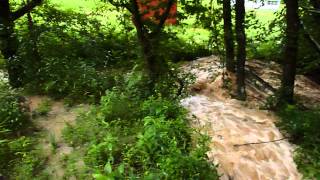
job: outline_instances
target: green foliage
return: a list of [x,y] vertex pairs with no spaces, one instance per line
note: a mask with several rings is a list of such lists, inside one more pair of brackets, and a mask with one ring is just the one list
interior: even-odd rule
[[288,105],[279,111],[279,113],[281,120],[279,124],[284,130],[290,134],[292,141],[298,145],[296,152],[295,160],[297,164],[299,169],[307,179],[318,179],[320,176],[320,140],[320,134],[319,130],[320,126],[319,120],[320,116],[320,109],[308,110],[301,110],[298,106]]
[[29,154],[32,149],[34,143],[32,139],[25,136],[21,136],[28,128],[30,124],[28,115],[27,114],[28,108],[25,101],[25,98],[20,95],[17,90],[13,90],[6,83],[0,82],[0,173],[6,177],[10,177],[12,172],[15,172],[14,168],[19,167],[18,163]]
[[201,179],[206,178],[213,179],[217,179],[217,174],[213,165],[207,162],[206,156],[207,146],[202,136],[192,141],[191,135],[195,132],[188,126],[186,115],[186,111],[178,105],[178,102],[162,98],[150,97],[145,100],[130,99],[126,92],[115,89],[112,91],[108,91],[105,96],[101,98],[101,105],[95,107],[85,114],[82,114],[77,120],[77,124],[73,126],[69,125],[64,132],[65,139],[74,146],[79,146],[83,148],[85,152],[84,160],[87,167],[94,171],[93,177],[96,179],[131,179],[137,178],[150,179]]
[[57,142],[56,139],[55,135],[51,133],[49,135],[49,140],[52,150],[53,153],[55,153],[57,148],[59,147]]
[[38,106],[36,110],[34,110],[36,111],[31,113],[36,113],[34,114],[42,116],[49,115],[47,114],[51,111],[52,105],[52,100],[48,99],[44,99]]
[[3,58],[1,54],[0,55],[0,70],[3,69],[5,69],[6,64],[4,59]]
[[[100,73],[96,71],[93,67],[89,66],[84,63],[80,61],[76,64],[70,60],[65,60],[60,61],[56,59],[52,59],[44,69],[42,69],[43,75],[39,80],[38,84],[40,87],[36,90],[59,98],[63,97],[67,97],[72,99],[78,102],[84,101],[87,99],[91,100],[91,102],[95,102],[103,93],[107,89],[113,85],[112,79],[105,73]],[[38,87],[34,84],[38,81],[31,81],[28,87],[33,88]]]
[[21,159],[17,160],[13,166],[12,175],[11,173],[9,177],[20,180],[29,179],[48,179],[50,175],[42,171],[45,166],[46,160],[43,156],[43,152],[40,150],[34,148],[35,143],[33,143],[29,150],[24,152],[23,151],[23,155]]
[[12,138],[5,140],[0,141],[0,173],[6,177],[13,177],[16,179],[33,179],[35,174],[43,167],[45,159],[41,156],[39,150],[34,150],[35,140],[29,137],[22,136],[18,138]]
[[27,108],[25,104],[24,98],[18,94],[18,92],[10,88],[6,83],[0,82],[0,125],[1,129],[0,130],[7,130],[13,133],[16,133],[14,132],[22,129],[28,122]]

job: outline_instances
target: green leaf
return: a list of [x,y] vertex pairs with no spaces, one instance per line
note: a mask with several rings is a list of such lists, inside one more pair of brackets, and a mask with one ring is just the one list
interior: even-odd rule
[[93,174],[93,177],[97,180],[109,180],[109,178],[101,174]]
[[112,167],[110,163],[108,162],[105,166],[104,168],[104,172],[108,174],[112,173]]
[[124,172],[124,164],[121,164],[118,168],[118,172],[121,174],[125,173]]

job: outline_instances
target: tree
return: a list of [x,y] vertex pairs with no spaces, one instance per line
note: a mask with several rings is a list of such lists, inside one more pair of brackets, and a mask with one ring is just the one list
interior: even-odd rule
[[14,32],[14,22],[21,17],[26,14],[32,11],[34,8],[42,3],[42,0],[33,0],[19,8],[19,9],[13,12],[11,11],[10,6],[9,0],[0,0],[0,49],[6,61],[9,78],[9,82],[11,86],[16,88],[22,86],[23,71],[23,65],[17,61],[16,54],[18,48],[18,44],[17,39]]
[[231,1],[229,0],[223,0],[223,11],[224,29],[224,37],[225,51],[226,69],[231,72],[233,72],[235,71],[234,52],[234,41],[232,27],[232,23],[231,18],[232,20],[231,13]]
[[294,85],[296,73],[296,68],[298,51],[299,23],[298,4],[298,0],[287,0],[285,1],[286,7],[286,21],[287,25],[286,30],[286,41],[284,53],[283,66],[282,80],[280,92],[280,100],[289,103],[293,103],[294,89]]
[[245,100],[246,98],[245,83],[245,71],[246,51],[246,44],[245,25],[245,1],[243,0],[236,0],[235,11],[236,9],[236,38],[238,46],[237,47],[237,67],[236,71],[237,79],[237,91],[238,99],[241,100]]
[[145,69],[149,77],[150,81],[149,87],[151,91],[154,89],[154,85],[159,79],[162,74],[167,72],[168,68],[166,62],[162,58],[157,55],[157,51],[159,44],[159,37],[170,14],[170,11],[175,4],[175,0],[165,0],[161,1],[159,7],[164,7],[164,10],[162,14],[156,14],[156,20],[143,20],[144,13],[149,13],[147,12],[141,12],[139,6],[140,1],[136,0],[131,0],[125,3],[121,2],[119,3],[115,1],[109,0],[110,3],[118,7],[125,7],[132,15],[133,22],[137,32],[137,36],[141,46],[144,60]]

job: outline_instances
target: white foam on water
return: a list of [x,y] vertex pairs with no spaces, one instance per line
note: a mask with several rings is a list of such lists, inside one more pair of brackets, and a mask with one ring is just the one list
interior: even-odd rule
[[[222,175],[220,179],[251,180],[269,179],[276,180],[291,180],[302,179],[302,175],[298,171],[293,159],[294,147],[284,137],[274,123],[277,121],[277,117],[271,112],[254,108],[249,108],[245,103],[230,98],[229,94],[226,90],[221,88],[222,79],[221,78],[221,69],[218,69],[217,58],[213,57],[208,57],[188,64],[183,68],[191,70],[196,75],[197,79],[193,88],[197,90],[195,94],[182,100],[181,103],[190,112],[190,116],[195,117],[192,123],[194,127],[200,129],[201,132],[211,137],[210,150],[207,154],[210,160],[218,164],[218,172]],[[261,143],[259,144],[247,144],[249,143]],[[209,66],[214,67],[209,70]]]

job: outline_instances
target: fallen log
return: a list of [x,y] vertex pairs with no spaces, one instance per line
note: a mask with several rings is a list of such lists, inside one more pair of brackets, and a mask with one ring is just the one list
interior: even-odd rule
[[[253,70],[248,67],[247,66],[245,70],[248,77],[250,77],[256,81],[257,81],[262,85],[264,89],[267,89],[273,93],[274,93],[278,90],[276,89],[271,85],[267,82],[265,81],[257,75],[254,71],[255,70]],[[249,78],[246,79],[250,80]]]

